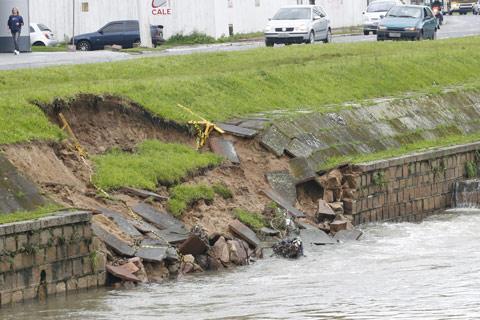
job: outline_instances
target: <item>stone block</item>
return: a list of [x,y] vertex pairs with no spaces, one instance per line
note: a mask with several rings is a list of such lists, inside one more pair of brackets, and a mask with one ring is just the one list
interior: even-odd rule
[[23,290],[23,300],[26,301],[35,299],[37,296],[37,292],[36,287],[31,287]]
[[78,282],[76,278],[71,278],[66,281],[66,289],[68,293],[76,291],[77,289]]
[[5,238],[5,250],[9,252],[16,252],[17,250],[17,242],[15,236],[9,236]]
[[47,295],[55,295],[56,291],[56,283],[48,283],[47,286]]
[[87,288],[96,288],[97,286],[97,275],[89,275],[85,278],[87,278]]
[[19,290],[12,292],[11,299],[11,303],[14,304],[23,302],[23,292],[22,290]]
[[56,254],[57,256],[57,248],[54,246],[53,246],[45,249],[46,253],[45,254],[46,258],[46,262],[49,263],[56,261],[57,259]]
[[9,291],[3,291],[1,292],[0,293],[0,304],[2,305],[6,305],[11,304],[12,300],[12,293]]
[[64,282],[58,282],[56,285],[56,286],[55,290],[57,295],[62,295],[66,294],[67,289],[66,288],[66,283]]
[[78,283],[77,281],[77,289],[86,289],[88,286],[88,276],[83,276],[85,277],[81,277],[77,279]]
[[97,274],[97,282],[98,286],[104,286],[106,282],[106,272],[101,272]]
[[38,243],[42,246],[45,246],[49,244],[51,237],[49,230],[47,229],[48,230],[44,230],[40,231],[40,243]]
[[72,260],[72,264],[73,276],[75,276],[77,277],[82,275],[83,273],[83,271],[82,258],[77,258]]

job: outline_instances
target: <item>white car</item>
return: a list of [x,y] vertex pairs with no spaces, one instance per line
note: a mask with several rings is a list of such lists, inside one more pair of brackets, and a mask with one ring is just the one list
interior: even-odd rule
[[280,8],[274,16],[268,23],[265,29],[265,40],[266,46],[270,47],[275,44],[310,43],[317,41],[322,41],[326,43],[331,42],[332,36],[329,17],[326,12],[322,7],[315,5],[300,5],[295,6],[288,6]]
[[368,35],[371,33],[376,34],[379,22],[385,17],[387,13],[393,6],[398,5],[404,4],[399,0],[379,0],[373,2],[369,4],[365,12],[363,12],[364,20],[363,25],[363,29],[364,35]]
[[49,28],[42,24],[36,23],[31,23],[29,28],[30,32],[30,41],[32,46],[55,46],[59,43],[54,34]]

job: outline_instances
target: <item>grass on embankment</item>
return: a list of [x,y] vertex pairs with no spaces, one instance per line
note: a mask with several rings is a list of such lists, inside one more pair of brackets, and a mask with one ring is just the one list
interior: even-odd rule
[[95,173],[93,180],[96,186],[106,190],[111,190],[126,186],[156,190],[158,184],[169,185],[178,183],[184,178],[190,174],[198,170],[220,164],[222,159],[216,155],[208,152],[200,153],[186,145],[178,144],[169,144],[154,140],[148,140],[138,145],[135,153],[129,153],[118,150],[114,150],[104,155],[96,156],[93,159],[95,163]]
[[59,137],[60,130],[49,123],[45,117],[31,102],[36,100],[47,104],[57,97],[71,97],[78,93],[109,94],[122,96],[131,99],[163,117],[182,122],[193,119],[191,115],[177,107],[178,103],[185,105],[209,120],[222,120],[255,112],[279,110],[304,110],[325,111],[327,105],[370,98],[397,95],[408,91],[421,92],[439,92],[444,86],[463,85],[480,89],[479,75],[480,71],[480,37],[436,41],[337,44],[309,46],[305,45],[276,48],[262,48],[248,51],[201,54],[182,56],[140,59],[122,62],[0,72],[0,144],[20,142],[32,139],[54,139]]
[[34,220],[51,215],[58,211],[62,209],[62,207],[55,205],[50,204],[39,208],[33,211],[17,212],[5,214],[0,214],[0,224],[3,224],[23,221],[30,220]]

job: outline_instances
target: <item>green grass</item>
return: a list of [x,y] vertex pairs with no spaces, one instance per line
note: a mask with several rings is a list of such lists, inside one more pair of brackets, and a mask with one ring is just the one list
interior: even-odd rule
[[192,119],[191,115],[177,107],[178,103],[188,106],[195,112],[208,119],[217,121],[253,113],[283,110],[294,112],[301,110],[326,111],[329,105],[378,97],[400,95],[406,92],[427,93],[439,93],[443,87],[460,85],[473,89],[480,89],[480,58],[480,36],[436,41],[409,42],[360,43],[307,46],[292,46],[274,49],[262,48],[248,51],[199,54],[184,56],[139,59],[114,63],[7,71],[0,72],[0,144],[22,142],[34,139],[60,139],[60,130],[48,122],[45,116],[31,102],[51,103],[56,97],[71,97],[79,93],[108,94],[117,95],[134,101],[162,117],[183,123]]
[[208,202],[213,201],[215,193],[212,187],[200,184],[195,185],[180,185],[173,187],[170,191],[171,196],[167,203],[168,211],[173,215],[177,217],[181,216],[188,208],[190,206],[200,200],[204,200]]
[[138,145],[135,153],[129,153],[118,150],[114,150],[106,154],[94,157],[93,160],[95,164],[95,173],[93,180],[96,186],[106,190],[117,189],[124,186],[142,188],[151,190],[155,190],[158,184],[169,185],[178,183],[195,171],[220,164],[222,160],[217,156],[209,152],[200,153],[188,146],[180,144],[169,144],[154,140],[148,140]]
[[23,211],[5,214],[0,214],[0,224],[4,224],[23,221],[29,220],[33,220],[48,216],[62,209],[62,207],[55,205],[50,204],[39,208],[33,211]]
[[231,190],[225,185],[221,183],[216,183],[218,184],[214,184],[212,187],[215,193],[222,197],[224,200],[233,198],[233,194]]
[[261,214],[247,211],[243,209],[237,208],[238,209],[234,209],[234,214],[237,219],[254,230],[258,230],[265,226],[265,220],[263,216]]
[[358,154],[349,156],[333,157],[329,158],[326,162],[322,163],[318,170],[326,170],[337,166],[341,164],[349,163],[353,164],[364,163],[374,161],[381,159],[386,159],[400,156],[416,152],[425,151],[441,147],[463,144],[480,141],[480,133],[476,133],[469,135],[463,135],[459,134],[432,140],[425,140],[413,143],[404,144],[401,148],[396,148],[368,154]]
[[60,44],[56,46],[32,46],[32,52],[66,52],[67,50],[67,45],[65,44]]

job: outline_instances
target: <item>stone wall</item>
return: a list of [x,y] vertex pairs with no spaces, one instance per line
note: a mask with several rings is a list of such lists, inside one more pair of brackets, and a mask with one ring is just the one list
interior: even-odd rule
[[0,225],[0,302],[2,306],[49,295],[64,294],[81,289],[90,288],[105,285],[105,258],[93,248],[96,241],[92,234],[90,222],[91,212],[64,212],[36,220]]
[[[431,214],[454,206],[454,195],[456,183],[477,174],[477,164],[480,147],[480,143],[469,144],[456,146],[385,160],[362,164],[354,167],[354,171],[358,173],[355,177],[356,190],[352,199],[344,200],[345,213],[353,215],[355,224],[380,221],[418,221]],[[471,172],[467,174],[467,165]]]

